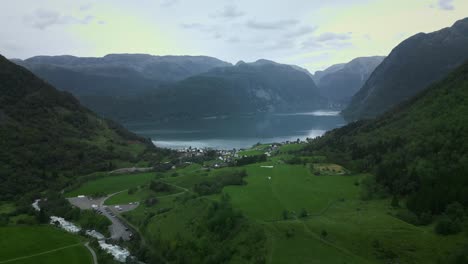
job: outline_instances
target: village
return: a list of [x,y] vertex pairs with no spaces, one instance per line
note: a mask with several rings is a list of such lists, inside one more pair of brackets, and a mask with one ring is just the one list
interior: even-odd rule
[[[280,143],[264,144],[258,143],[248,150],[243,148],[239,149],[219,150],[208,148],[193,148],[191,147],[179,149],[178,152],[180,155],[179,159],[184,162],[182,166],[191,164],[192,162],[196,162],[202,160],[209,160],[203,164],[205,168],[209,168],[216,169],[235,165],[237,160],[248,157],[253,151],[257,155],[265,155],[267,158],[275,155],[280,147],[286,145],[302,144],[307,142],[312,139],[306,138],[304,142],[299,139],[292,141],[285,141]],[[172,168],[173,170],[181,165],[173,165]]]

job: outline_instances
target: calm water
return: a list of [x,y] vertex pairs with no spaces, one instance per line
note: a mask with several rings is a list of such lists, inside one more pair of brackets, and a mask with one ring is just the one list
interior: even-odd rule
[[220,117],[210,117],[201,119],[193,120],[176,121],[164,123],[141,122],[137,123],[126,123],[125,126],[134,132],[144,137],[151,138],[157,146],[176,149],[189,147],[189,146],[202,148],[206,147],[220,149],[244,148],[249,147],[259,142],[263,143],[278,142],[316,137],[327,131],[344,125],[345,122],[338,112],[330,111],[314,111],[316,112],[284,114],[262,114],[238,116]]

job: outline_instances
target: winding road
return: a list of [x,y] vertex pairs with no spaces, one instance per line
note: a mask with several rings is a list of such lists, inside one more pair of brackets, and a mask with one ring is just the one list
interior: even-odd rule
[[93,261],[94,264],[98,264],[97,256],[94,250],[89,246],[89,242],[87,242],[84,244],[86,248],[90,251],[91,255],[92,255]]

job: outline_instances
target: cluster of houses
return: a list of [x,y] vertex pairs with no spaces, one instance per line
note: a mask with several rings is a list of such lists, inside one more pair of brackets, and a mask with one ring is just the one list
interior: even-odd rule
[[[85,234],[89,236],[97,239],[100,247],[102,249],[113,256],[116,261],[122,262],[126,262],[127,258],[131,257],[130,252],[126,249],[117,245],[107,244],[105,241],[105,236],[95,230],[86,230]],[[66,231],[74,234],[79,233],[82,229],[78,226],[68,221],[61,217],[51,216],[50,219],[50,224],[54,225]],[[32,205],[35,211],[40,211],[39,203],[40,199],[36,199]]]
[[[237,159],[244,157],[246,157],[240,154],[247,149],[244,149],[218,150],[207,148],[194,148],[190,147],[177,150],[179,153],[181,158],[186,158],[207,157],[205,156],[215,157],[216,161],[206,167],[216,168],[220,168],[228,166],[231,164]],[[264,151],[264,153],[267,157],[271,157],[282,145],[301,144],[310,140],[308,137],[304,142],[299,139],[295,141],[287,141],[280,143],[274,143],[269,145],[268,147],[262,146],[253,147],[253,150],[259,150]],[[173,170],[174,168],[177,166],[173,166]]]

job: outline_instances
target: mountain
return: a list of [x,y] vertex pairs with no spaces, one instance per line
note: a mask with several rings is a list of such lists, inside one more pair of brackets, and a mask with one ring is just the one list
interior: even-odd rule
[[379,56],[375,56],[371,57],[359,57],[345,64],[339,64],[331,66],[324,71],[315,73],[314,78],[321,94],[332,101],[338,103],[347,104],[355,93],[358,92],[378,65],[382,62],[385,57]]
[[62,187],[75,176],[97,171],[108,170],[114,167],[129,165],[138,160],[148,151],[154,148],[149,141],[129,132],[117,124],[97,117],[94,113],[82,106],[70,93],[60,92],[25,69],[0,56],[0,200],[14,199],[28,192],[39,192],[47,188]]
[[359,92],[353,96],[350,104],[343,112],[344,117],[348,120],[352,120],[375,117],[399,103],[410,98],[426,88],[435,81],[439,80],[445,76],[452,70],[461,65],[468,57],[468,17],[455,23],[452,27],[443,29],[429,34],[420,33],[409,38],[394,48],[390,54],[376,69]]
[[[403,195],[408,196],[407,207],[420,216],[424,213],[437,214],[444,212],[446,206],[455,201],[468,206],[468,61],[441,81],[434,84],[410,100],[402,103],[380,117],[370,120],[362,120],[329,132],[316,140],[308,147],[311,152],[326,154],[334,160],[358,171],[374,172],[377,181],[384,190],[396,196]],[[377,195],[382,188],[372,188],[369,195]]]
[[95,110],[102,114],[121,120],[132,119],[146,119],[155,120],[173,118],[204,117],[210,116],[264,112],[276,112],[309,111],[327,106],[327,101],[319,95],[318,91],[313,81],[308,74],[289,66],[265,60],[259,60],[252,63],[239,62],[234,66],[216,68],[212,70],[166,86],[144,96],[127,100],[112,101],[107,104],[99,104]]
[[59,89],[71,92],[79,98],[87,96],[129,96],[155,89],[162,84],[178,81],[210,70],[216,67],[230,66],[230,64],[214,58],[203,56],[156,56],[144,54],[111,54],[98,58],[92,57],[56,56],[36,56],[23,61],[15,59],[11,61],[27,68]]
[[322,71],[316,71],[312,76],[313,79],[316,84],[319,83],[322,77],[340,70],[341,69],[346,65],[346,63],[342,63],[340,64],[336,64],[329,67]]

